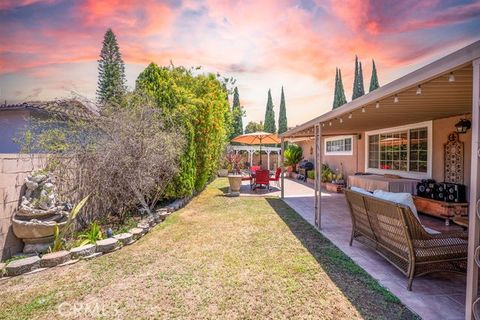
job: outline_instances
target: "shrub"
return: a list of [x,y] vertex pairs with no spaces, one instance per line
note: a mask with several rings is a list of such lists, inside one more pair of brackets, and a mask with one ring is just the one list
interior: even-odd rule
[[[135,211],[139,204],[148,213],[163,196],[165,187],[178,171],[178,161],[184,146],[184,138],[183,129],[177,125],[176,120],[165,114],[142,95],[130,95],[120,105],[104,107],[101,115],[88,121],[73,119],[61,122],[62,126],[53,130],[62,130],[62,142],[55,140],[54,149],[48,160],[48,166],[61,185],[60,189],[61,195],[72,202],[89,194],[91,195],[85,214],[80,217],[80,222],[84,225],[101,217],[116,213],[122,221],[124,212]],[[50,130],[45,130],[29,142],[41,145],[42,149],[52,152],[47,137],[55,133]],[[63,145],[62,149],[58,150],[58,145]]]
[[222,83],[211,74],[194,76],[192,71],[181,67],[160,67],[152,62],[138,77],[136,83],[136,90],[147,94],[152,97],[159,109],[173,116],[178,125],[183,126],[183,133],[186,143],[179,164],[179,171],[167,188],[167,196],[173,198],[183,197],[191,194],[194,190],[199,191],[205,186],[207,182],[215,173],[218,167],[231,125],[231,116],[226,91]]
[[303,156],[303,152],[302,148],[295,144],[290,144],[284,152],[284,161],[286,166],[291,166],[294,172],[295,170],[296,172],[296,165],[302,160]]
[[334,178],[335,173],[334,172],[327,164],[322,164],[322,169],[321,182],[332,182],[332,181]]
[[93,244],[97,241],[103,239],[103,235],[100,227],[96,222],[92,222],[88,230],[82,233],[78,236],[79,242],[78,246],[81,246],[92,243]]
[[311,170],[309,171],[307,171],[307,178],[311,179],[315,179],[315,171]]

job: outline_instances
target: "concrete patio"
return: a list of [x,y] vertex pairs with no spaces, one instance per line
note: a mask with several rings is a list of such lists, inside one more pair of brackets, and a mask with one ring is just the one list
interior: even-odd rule
[[[424,276],[414,279],[412,291],[406,290],[407,278],[383,258],[371,249],[357,242],[350,248],[349,243],[351,231],[351,220],[343,194],[322,192],[322,234],[326,237],[403,302],[407,306],[424,319],[464,319],[466,280],[466,275],[447,273],[439,273]],[[309,185],[285,178],[285,196],[284,201],[307,221],[314,226],[314,189]],[[441,220],[421,215],[422,223],[431,228],[442,232],[458,230],[458,226],[446,227]],[[241,196],[263,196],[267,195],[280,196],[279,188],[274,188],[270,190],[258,190],[252,191],[246,183],[241,188]]]

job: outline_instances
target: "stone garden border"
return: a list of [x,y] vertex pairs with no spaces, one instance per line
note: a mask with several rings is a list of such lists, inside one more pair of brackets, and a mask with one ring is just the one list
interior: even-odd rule
[[156,210],[152,215],[141,220],[136,227],[129,230],[129,232],[116,235],[110,238],[100,240],[95,243],[73,248],[68,251],[64,250],[56,252],[44,254],[41,256],[35,255],[12,261],[7,264],[0,262],[0,279],[6,279],[23,274],[28,274],[37,272],[58,266],[63,266],[75,263],[81,260],[88,260],[120,249],[135,242],[146,234],[150,229],[164,221],[170,214],[182,208],[191,201],[194,195],[181,199],[177,199],[168,205]]

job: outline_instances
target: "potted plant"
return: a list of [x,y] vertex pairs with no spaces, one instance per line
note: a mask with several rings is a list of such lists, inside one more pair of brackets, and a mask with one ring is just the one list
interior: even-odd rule
[[228,176],[230,188],[230,196],[238,196],[240,192],[240,189],[242,181],[242,176],[240,171],[242,158],[240,154],[236,154],[233,152],[229,152],[226,157],[227,166],[228,172]]
[[290,177],[292,172],[296,172],[296,166],[303,158],[303,153],[302,148],[295,144],[290,144],[284,152],[284,163],[287,167],[287,171]]

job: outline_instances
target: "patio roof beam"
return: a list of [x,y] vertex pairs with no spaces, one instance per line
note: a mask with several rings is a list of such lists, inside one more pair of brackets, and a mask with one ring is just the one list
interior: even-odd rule
[[315,162],[314,166],[315,176],[315,217],[314,221],[315,223],[315,227],[320,230],[321,228],[321,173],[322,163],[321,140],[321,127],[320,123],[315,125]]
[[480,200],[480,114],[480,58],[473,62],[473,75],[472,118],[472,136],[471,169],[470,195],[469,218],[469,232],[468,255],[466,306],[465,319],[469,320],[474,318],[473,314],[474,310],[474,303],[478,296],[478,275],[479,267],[475,260],[476,251],[480,244],[480,223],[478,213],[479,208],[478,203]]

